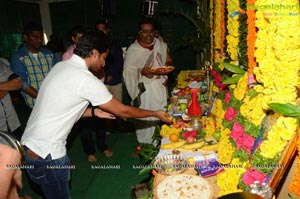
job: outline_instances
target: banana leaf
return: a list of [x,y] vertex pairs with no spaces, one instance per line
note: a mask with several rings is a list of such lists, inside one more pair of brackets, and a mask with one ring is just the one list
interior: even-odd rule
[[236,75],[235,75],[226,79],[221,83],[225,84],[234,84],[238,83],[239,79],[244,75],[238,74]]
[[225,62],[220,63],[223,65],[225,69],[233,73],[238,74],[244,74],[245,72],[245,70],[241,69],[240,66],[235,65]]
[[293,117],[298,118],[300,115],[300,109],[295,105],[291,103],[281,104],[283,103],[272,103],[268,104],[269,107],[276,112],[280,113],[285,116]]

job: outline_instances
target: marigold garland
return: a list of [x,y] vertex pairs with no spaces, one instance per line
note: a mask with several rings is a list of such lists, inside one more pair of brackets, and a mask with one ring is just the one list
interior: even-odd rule
[[216,62],[220,62],[220,58],[221,44],[221,1],[214,0],[214,17],[213,15],[214,23],[214,28],[212,32],[213,32],[214,40],[213,44],[214,48],[214,54],[213,52],[214,57],[214,61]]
[[221,25],[220,29],[221,27],[221,42],[220,40],[221,44],[220,42],[221,49],[220,47],[221,51],[221,56],[225,55],[224,54],[224,50],[225,36],[225,18],[224,14],[225,10],[225,0],[220,0],[221,4],[221,22],[220,27]]
[[254,73],[258,82],[262,83],[264,87],[263,95],[263,108],[267,111],[269,103],[295,103],[296,97],[295,87],[298,85],[298,72],[300,68],[300,39],[299,10],[295,10],[296,16],[288,14],[290,10],[282,9],[279,11],[271,9],[271,5],[299,5],[298,0],[281,0],[279,3],[278,0],[257,0],[254,5],[260,8],[270,4],[270,8],[266,10],[260,9],[256,11],[256,25],[258,29],[255,45],[256,49],[254,54],[259,67],[254,67]]
[[252,123],[257,126],[260,126],[266,114],[263,110],[262,107],[262,102],[263,96],[260,92],[259,94],[252,98],[248,95],[244,98],[244,102],[241,106],[240,109],[240,113]]
[[235,151],[235,147],[232,144],[229,139],[230,130],[227,128],[221,130],[221,137],[219,142],[218,151],[218,161],[222,164],[227,164],[231,163],[233,152]]
[[239,15],[231,16],[230,15],[235,11],[236,7],[236,5],[239,5],[239,1],[237,0],[229,0],[227,1],[228,19],[227,23],[228,35],[226,36],[227,42],[227,52],[232,60],[237,61],[238,59],[238,53],[239,35]]
[[[253,74],[253,70],[255,66],[256,67],[257,64],[256,63],[254,54],[255,50],[255,44],[254,46],[256,39],[256,32],[255,21],[256,17],[255,15],[255,11],[256,10],[248,8],[246,12],[248,17],[247,20],[248,28],[247,41],[247,45],[248,51],[247,49],[248,63],[248,70],[249,74]],[[247,0],[247,5],[254,5],[254,4],[256,0]]]
[[240,179],[242,175],[246,170],[246,169],[248,166],[248,162],[242,163],[239,159],[235,158],[236,159],[233,159],[230,167],[223,169],[226,171],[219,174],[218,173],[217,184],[220,189],[219,196],[222,196],[231,193],[238,192],[242,192],[243,190],[244,189],[239,189],[237,185],[239,184]]
[[216,130],[215,118],[213,117],[202,117],[201,120],[203,127],[204,130],[207,138],[211,137]]
[[224,52],[225,32],[225,20],[224,18],[225,0],[214,0],[213,3],[213,14],[214,12],[213,19],[213,23],[214,21],[213,28],[213,53],[213,59],[215,63],[222,62],[224,59]]
[[247,91],[248,85],[248,73],[245,73],[243,77],[241,77],[238,83],[238,85],[236,89],[234,89],[234,95],[236,99],[241,100],[244,98]]
[[262,155],[267,158],[273,158],[277,155],[281,153],[284,149],[287,143],[292,137],[296,130],[297,126],[296,120],[297,119],[288,117],[280,116],[277,120],[275,124],[270,128],[272,129],[268,132],[268,136],[266,140],[261,143],[260,147],[261,151],[261,155]]
[[[235,98],[242,101],[240,112],[243,117],[253,124],[259,126],[263,123],[263,119],[266,114],[265,112],[269,109],[268,104],[273,102],[280,103],[296,103],[296,87],[300,85],[300,78],[297,77],[300,70],[300,38],[299,10],[294,11],[295,14],[290,14],[285,9],[280,13],[270,9],[265,10],[259,9],[256,11],[250,5],[260,8],[267,5],[299,5],[299,1],[295,0],[247,0],[248,7],[247,12],[248,31],[247,40],[248,73],[250,76],[254,74],[259,85],[252,85],[257,95],[250,95],[250,91],[248,88],[248,75],[242,77],[233,92]],[[254,162],[259,163],[265,160],[275,163],[271,161],[278,161],[287,143],[293,135],[297,127],[295,119],[281,116],[269,127],[271,129],[266,133],[261,142],[257,147],[253,156]],[[237,151],[231,143],[243,145],[237,136],[233,142],[229,136],[230,129],[225,130],[224,125],[227,126],[224,122],[228,123],[233,121],[226,121],[224,117],[228,107],[226,107],[221,99],[217,99],[212,113],[216,116],[216,129],[221,129],[221,136],[219,148],[219,158],[224,164],[229,163],[234,166],[236,160],[241,163],[241,159],[234,159],[230,162],[233,150]],[[222,174],[218,175],[217,182],[221,190],[219,195],[240,191],[238,185],[236,178],[232,179],[230,178],[240,171],[239,179],[246,171],[251,174],[256,172],[251,172],[251,165],[246,165],[243,172],[235,168],[227,169]],[[293,181],[290,186],[290,191],[296,194],[300,195],[300,161],[298,156],[297,160],[296,181]],[[263,170],[264,175],[270,174],[273,169]],[[232,31],[233,25],[228,23],[228,30]],[[226,147],[230,147],[229,154],[225,152]],[[228,40],[228,44],[234,45],[234,42]],[[233,88],[231,84],[228,88]],[[231,48],[228,46],[227,51]],[[298,142],[298,150],[300,150],[299,146]],[[247,149],[249,153],[249,145]],[[234,0],[228,1],[233,2]]]

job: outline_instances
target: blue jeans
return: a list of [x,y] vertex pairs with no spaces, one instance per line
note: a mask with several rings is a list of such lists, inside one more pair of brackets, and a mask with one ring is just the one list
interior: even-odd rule
[[61,158],[53,160],[50,154],[44,159],[40,157],[36,158],[28,157],[27,151],[29,149],[25,146],[24,154],[25,162],[27,166],[34,167],[26,169],[32,181],[38,184],[42,188],[44,195],[47,199],[71,199],[69,187],[70,175],[70,158],[66,155]]

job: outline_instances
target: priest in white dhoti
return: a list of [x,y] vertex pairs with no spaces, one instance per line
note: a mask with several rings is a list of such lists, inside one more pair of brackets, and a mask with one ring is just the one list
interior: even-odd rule
[[[132,100],[132,105],[137,106],[142,109],[159,110],[167,107],[167,89],[166,84],[168,76],[164,75],[153,75],[150,70],[153,67],[172,65],[172,60],[169,54],[167,45],[165,42],[161,41],[154,37],[154,27],[152,19],[144,19],[139,25],[138,39],[132,44],[131,44],[127,50],[124,62],[123,76],[125,85]],[[137,139],[139,143],[154,143],[152,138],[156,125],[160,123],[156,118],[152,117],[153,118],[139,119],[135,120],[135,124]]]

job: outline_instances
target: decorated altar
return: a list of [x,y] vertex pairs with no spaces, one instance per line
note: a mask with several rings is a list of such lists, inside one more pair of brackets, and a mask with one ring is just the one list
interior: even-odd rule
[[[210,5],[211,11],[211,31],[212,55],[209,67],[209,77],[207,77],[208,66],[198,71],[183,71],[178,75],[176,88],[172,89],[168,111],[173,109],[174,121],[172,126],[163,125],[160,129],[161,144],[156,154],[156,158],[169,154],[189,154],[190,163],[195,163],[197,156],[203,157],[208,154],[217,154],[217,161],[222,171],[216,171],[213,176],[215,184],[214,195],[218,197],[233,193],[253,190],[253,183],[268,184],[275,199],[276,190],[284,174],[288,170],[295,153],[297,153],[295,175],[289,185],[289,191],[293,197],[300,198],[300,154],[299,121],[300,112],[299,105],[299,94],[300,80],[299,76],[300,64],[300,42],[299,1],[295,0],[225,0],[212,0]],[[199,90],[198,100],[202,108],[202,112],[198,119],[201,124],[201,130],[194,128],[191,122],[192,118],[184,120],[185,115],[190,116],[185,110],[190,104],[190,88],[196,85]],[[187,137],[194,137],[189,141]]]

